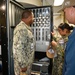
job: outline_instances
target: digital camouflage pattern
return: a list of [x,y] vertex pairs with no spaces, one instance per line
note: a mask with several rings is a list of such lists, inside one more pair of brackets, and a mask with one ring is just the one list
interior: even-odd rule
[[[57,57],[53,58],[53,64],[52,75],[62,75],[62,72],[64,60],[64,51],[65,53],[64,49],[65,51],[66,42],[68,41],[68,37],[66,36],[62,38],[64,41],[64,43],[62,47],[58,42],[58,47],[56,49],[57,53]],[[59,41],[59,40],[58,39],[58,41]]]
[[34,55],[35,47],[34,49],[35,44],[34,39],[31,28],[28,26],[22,21],[16,26],[16,27],[14,31],[13,44],[13,51],[14,63],[14,67],[15,75],[20,75],[20,72],[21,68],[27,67],[27,72],[26,70],[27,75],[30,75],[31,65],[33,63]]

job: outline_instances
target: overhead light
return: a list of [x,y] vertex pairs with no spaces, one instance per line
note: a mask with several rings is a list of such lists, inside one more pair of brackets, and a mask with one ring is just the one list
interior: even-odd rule
[[63,0],[54,0],[54,6],[58,6],[63,5],[61,4],[65,1]]
[[5,5],[4,5],[1,7],[3,11],[4,9],[5,11]]

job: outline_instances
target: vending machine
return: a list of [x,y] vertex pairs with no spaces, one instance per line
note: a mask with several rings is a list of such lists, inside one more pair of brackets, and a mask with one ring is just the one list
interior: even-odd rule
[[33,24],[31,26],[33,31],[34,37],[36,41],[36,51],[42,52],[46,52],[46,50],[49,44],[51,37],[50,39],[51,35],[51,32],[53,28],[53,13],[52,6],[43,6],[39,7],[27,8],[33,11],[35,19]]
[[[53,9],[52,9],[52,6],[41,6],[41,7],[26,8],[33,11],[34,14],[34,17],[35,18],[33,24],[31,26],[36,43],[36,50],[35,50],[35,60],[34,61],[36,61],[38,59],[38,62],[37,63],[35,62],[33,63],[32,69],[33,71],[39,71],[40,72],[40,75],[48,75],[49,73],[50,72],[51,75],[51,72],[52,72],[52,62],[53,60],[52,59],[49,59],[49,62],[48,63],[44,61],[44,59],[46,59],[47,56],[46,56],[46,50],[47,50],[47,48],[52,39],[51,37],[51,33],[53,31]],[[39,61],[41,60],[43,60],[44,62],[41,62],[42,66],[39,65],[36,65],[40,63]],[[46,65],[44,65],[44,62],[46,63]],[[38,68],[38,67],[40,67]],[[45,69],[46,69],[46,70]]]

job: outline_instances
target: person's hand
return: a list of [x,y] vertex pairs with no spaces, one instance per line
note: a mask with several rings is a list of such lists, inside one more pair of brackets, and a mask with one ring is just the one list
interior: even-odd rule
[[25,68],[21,68],[21,72],[26,72],[27,71],[27,67],[23,67]]
[[54,36],[56,34],[53,32],[51,32],[52,36]]
[[53,47],[56,47],[57,46],[57,42],[55,42],[54,39],[51,43]]

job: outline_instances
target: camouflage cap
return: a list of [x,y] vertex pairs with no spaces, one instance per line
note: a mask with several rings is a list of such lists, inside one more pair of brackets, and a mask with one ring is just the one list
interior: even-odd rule
[[75,6],[75,0],[64,0],[64,2],[62,6],[62,10],[67,7]]

